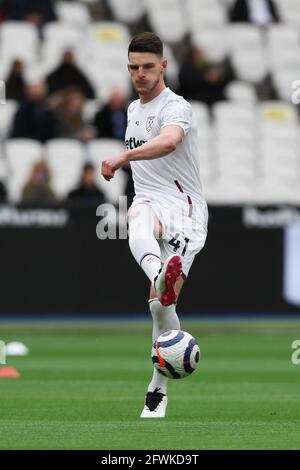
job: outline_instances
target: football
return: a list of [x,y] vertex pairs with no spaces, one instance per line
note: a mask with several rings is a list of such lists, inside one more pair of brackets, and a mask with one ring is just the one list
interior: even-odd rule
[[200,349],[198,343],[192,335],[184,331],[178,330],[170,330],[159,336],[153,345],[152,352],[152,361],[156,369],[162,374],[168,377],[168,378],[179,379],[186,377],[196,370],[199,364],[200,358]]

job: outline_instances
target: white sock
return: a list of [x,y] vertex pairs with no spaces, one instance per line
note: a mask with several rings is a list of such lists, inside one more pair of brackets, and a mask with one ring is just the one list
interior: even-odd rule
[[[152,338],[153,344],[157,337],[166,331],[174,329],[179,330],[180,328],[180,324],[179,319],[176,313],[176,306],[175,304],[165,307],[160,303],[158,299],[152,299],[148,301],[150,310],[153,320],[153,334]],[[168,378],[161,374],[154,368],[153,372],[153,376],[151,381],[148,387],[148,391],[153,391],[157,388],[160,388],[159,392],[166,394],[167,392],[167,388]]]
[[152,284],[157,274],[161,267],[161,252],[160,247],[154,235],[157,221],[156,221],[155,216],[150,206],[145,204],[141,204],[134,207],[130,210],[128,218],[129,234],[129,244],[131,252],[138,263],[142,268]]

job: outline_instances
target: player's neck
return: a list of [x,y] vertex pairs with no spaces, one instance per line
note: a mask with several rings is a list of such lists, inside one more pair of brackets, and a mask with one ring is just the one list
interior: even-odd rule
[[160,82],[158,84],[149,94],[145,95],[140,95],[140,100],[141,104],[145,104],[151,101],[157,97],[165,88],[166,90],[166,86],[164,82],[164,81]]

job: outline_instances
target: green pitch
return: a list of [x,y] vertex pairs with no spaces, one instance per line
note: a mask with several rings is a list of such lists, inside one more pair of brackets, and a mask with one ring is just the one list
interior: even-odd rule
[[202,353],[199,369],[191,376],[180,381],[171,381],[169,388],[169,405],[167,418],[160,420],[143,420],[139,418],[148,381],[152,372],[149,356],[151,327],[150,322],[138,323],[125,322],[59,323],[0,324],[0,339],[6,342],[13,340],[23,341],[30,349],[29,356],[21,358],[7,358],[7,365],[16,367],[22,374],[21,379],[0,379],[0,449],[144,449],[182,449],[191,450],[214,449],[300,449],[300,366],[291,364],[292,342],[300,337],[300,321],[281,322],[275,321],[182,322],[182,327],[198,338]]

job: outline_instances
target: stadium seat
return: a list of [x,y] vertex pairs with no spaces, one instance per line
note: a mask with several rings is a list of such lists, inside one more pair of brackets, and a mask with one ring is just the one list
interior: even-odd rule
[[14,116],[18,106],[17,102],[13,100],[7,100],[5,105],[0,105],[0,141],[3,140],[8,137],[10,131]]
[[238,146],[237,143],[230,145],[229,140],[226,146],[223,141],[218,141],[216,144],[216,148],[217,166],[220,179],[227,182],[236,180],[239,178],[243,179],[243,183],[253,184],[254,182],[256,171],[256,163],[254,146],[246,146],[241,143]]
[[96,114],[103,105],[104,104],[101,100],[95,99],[90,99],[85,102],[83,113],[84,122],[87,123],[92,123],[94,119]]
[[248,82],[253,83],[258,83],[265,79],[268,72],[268,66],[266,60],[266,56],[263,49],[261,48],[242,49],[234,50],[232,54],[232,63],[235,69],[237,76],[239,80]]
[[[299,189],[300,176],[299,171],[300,161],[298,148],[292,147],[288,147],[285,145],[271,145],[269,142],[269,145],[263,145],[261,149],[261,158],[260,167],[263,181],[266,186],[271,186],[274,184],[286,186],[291,185],[298,185]],[[299,139],[298,144],[299,146]]]
[[207,194],[209,202],[222,205],[227,204],[239,204],[248,203],[252,200],[255,189],[257,178],[257,170],[256,153],[254,148],[246,147],[243,145],[225,145],[220,142],[215,142],[216,175],[211,184],[208,188],[209,190]]
[[260,30],[257,26],[243,23],[237,23],[230,26],[228,31],[228,43],[230,50],[248,50],[253,48],[256,49],[262,47],[262,34]]
[[105,67],[104,63],[99,62],[94,60],[86,70],[90,79],[93,84],[96,91],[97,98],[101,101],[107,101],[113,91],[117,89],[122,90],[125,94],[129,95],[130,91],[130,79],[126,66],[123,67],[119,65],[110,65],[110,67]]
[[300,50],[300,33],[299,28],[293,25],[287,24],[278,24],[274,25],[271,25],[266,32],[267,33],[268,51],[270,55],[271,65],[276,66],[277,63],[280,68],[281,64],[285,65],[285,58],[287,53],[290,58],[292,53],[299,54]]
[[166,72],[166,77],[168,85],[172,89],[175,91],[178,89],[179,83],[179,78],[178,80],[179,72],[179,66],[176,58],[171,47],[167,44],[164,44],[164,55],[167,59],[168,60],[168,64]]
[[216,172],[216,167],[215,156],[213,152],[212,141],[212,132],[210,128],[207,128],[204,132],[204,129],[202,133],[200,128],[199,133],[199,151],[200,175],[202,183],[205,185],[215,178]]
[[225,9],[221,3],[217,0],[188,0],[184,3],[186,3],[187,15],[189,22],[190,27],[192,31],[203,27],[214,26],[219,26],[225,24],[227,19]]
[[224,26],[214,27],[206,28],[208,27],[194,28],[191,29],[191,40],[194,47],[199,47],[203,49],[210,60],[218,62],[224,59],[228,53],[228,45],[227,41],[228,35],[228,27]]
[[45,146],[45,157],[51,172],[51,179],[53,190],[59,198],[64,198],[79,183],[84,163],[84,158],[83,147],[81,143],[72,139],[54,139],[47,142]]
[[123,24],[116,22],[98,22],[91,23],[88,29],[88,44],[86,58],[86,69],[97,91],[97,97],[101,99],[106,100],[112,89],[117,88],[125,89],[126,93],[129,89],[129,78],[127,70],[127,50],[130,37],[129,29]]
[[7,162],[5,157],[4,154],[2,146],[0,146],[0,182],[5,183],[8,175],[8,173]]
[[262,123],[274,126],[275,124],[279,129],[281,125],[292,123],[296,125],[298,122],[298,116],[296,108],[291,104],[283,102],[277,101],[266,101],[261,103],[258,107],[259,116]]
[[121,22],[130,23],[128,24],[134,23],[140,20],[146,11],[145,6],[144,0],[108,0],[108,4],[116,20]]
[[19,59],[28,64],[36,62],[38,50],[39,41],[37,28],[28,22],[15,21],[8,21],[1,24],[0,31],[0,55],[1,59]]
[[102,161],[110,157],[117,155],[125,150],[124,144],[113,139],[96,139],[87,144],[87,155],[96,168],[96,178],[98,186],[104,193],[108,201],[114,204],[118,204],[118,198],[125,194],[125,187],[127,180],[126,175],[121,171],[117,171],[113,179],[109,183],[101,176],[100,172]]
[[292,86],[295,81],[299,79],[300,75],[300,66],[293,67],[282,69],[281,68],[273,70],[273,82],[280,99],[289,102],[291,102],[294,91]]
[[159,35],[163,42],[174,44],[178,43],[183,40],[188,31],[188,26],[184,8],[184,6],[180,0],[146,0],[146,5],[149,21],[154,31]]
[[20,200],[23,188],[30,175],[32,168],[35,163],[43,158],[43,146],[39,142],[28,139],[11,139],[6,142],[5,151],[9,178],[7,184],[9,201],[16,202]]
[[57,14],[58,20],[64,23],[69,23],[81,27],[87,27],[91,20],[91,18],[88,7],[85,5],[75,2],[60,1],[56,3],[55,8]]
[[78,60],[86,56],[86,37],[80,28],[74,26],[74,25],[61,22],[53,22],[45,25],[44,30],[44,40],[42,46],[42,59],[46,64],[51,64],[52,67],[56,65],[60,60],[64,51],[68,49],[72,50]]
[[199,129],[203,128],[207,129],[210,125],[210,116],[208,107],[206,104],[199,101],[193,100],[189,101],[196,115],[199,127]]
[[247,83],[240,81],[234,81],[227,85],[225,91],[225,95],[228,100],[239,102],[243,102],[255,104],[257,100],[257,97],[253,86]]
[[283,21],[286,23],[295,24],[296,26],[300,26],[300,4],[298,0],[276,0],[277,5],[278,3],[279,12],[281,16]]
[[216,120],[216,126],[231,127],[243,127],[250,128],[255,125],[256,115],[256,107],[251,104],[232,102],[219,102],[214,105],[213,110],[213,114]]
[[123,45],[128,45],[130,38],[130,34],[129,30],[127,26],[119,22],[109,21],[91,22],[88,28],[88,33],[90,41],[97,44],[101,47],[103,46],[107,48],[107,46],[111,46],[112,49],[116,47],[120,44]]

